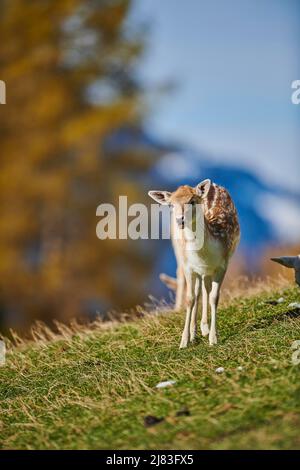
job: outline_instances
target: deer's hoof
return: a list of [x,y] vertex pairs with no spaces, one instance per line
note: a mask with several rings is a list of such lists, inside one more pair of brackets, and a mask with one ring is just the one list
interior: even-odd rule
[[186,339],[182,339],[180,345],[179,349],[183,349],[187,347],[188,345],[188,340]]
[[209,331],[209,327],[207,323],[203,323],[205,324],[201,324],[201,332],[203,337],[204,335],[204,337],[208,335],[209,335],[210,329]]
[[209,338],[209,345],[212,346],[216,345],[217,343],[217,336],[215,335],[211,336]]

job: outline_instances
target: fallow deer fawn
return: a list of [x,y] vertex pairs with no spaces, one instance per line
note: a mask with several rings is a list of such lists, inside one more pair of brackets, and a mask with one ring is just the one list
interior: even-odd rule
[[[173,193],[165,191],[149,191],[149,196],[159,203],[168,205],[173,208],[172,221],[172,240],[178,266],[177,277],[176,309],[182,308],[185,300],[185,288],[186,290],[186,319],[181,341],[180,348],[184,348],[195,339],[197,332],[197,317],[200,292],[202,285],[202,308],[201,331],[203,336],[209,335],[209,345],[217,344],[216,323],[216,318],[220,289],[231,257],[239,241],[240,231],[236,208],[227,190],[207,179],[200,183],[194,188],[186,185],[180,187]],[[210,305],[211,315],[211,324],[209,329],[208,322],[208,304]],[[201,232],[195,231],[196,224],[200,224]],[[192,233],[194,238],[190,238]]]

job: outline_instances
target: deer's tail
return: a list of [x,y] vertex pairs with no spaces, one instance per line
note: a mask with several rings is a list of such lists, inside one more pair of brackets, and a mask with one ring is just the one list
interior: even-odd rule
[[162,282],[170,289],[176,291],[177,287],[177,279],[169,276],[163,273],[159,275],[159,277]]

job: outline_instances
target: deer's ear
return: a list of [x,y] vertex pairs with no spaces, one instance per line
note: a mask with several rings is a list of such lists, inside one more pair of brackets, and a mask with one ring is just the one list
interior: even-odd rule
[[204,198],[208,195],[211,185],[212,184],[210,179],[206,179],[198,184],[195,189],[196,189],[196,191],[197,195],[203,198]]
[[153,190],[148,192],[148,195],[158,203],[160,204],[167,205],[169,204],[169,200],[171,195],[171,193],[166,191],[157,191]]

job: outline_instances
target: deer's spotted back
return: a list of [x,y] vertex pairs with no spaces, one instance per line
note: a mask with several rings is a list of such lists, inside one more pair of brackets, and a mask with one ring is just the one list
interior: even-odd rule
[[240,230],[237,212],[231,197],[226,189],[213,183],[211,186],[207,196],[204,200],[204,214],[207,227],[211,235],[224,243],[229,254],[234,250],[239,240],[240,234]]

